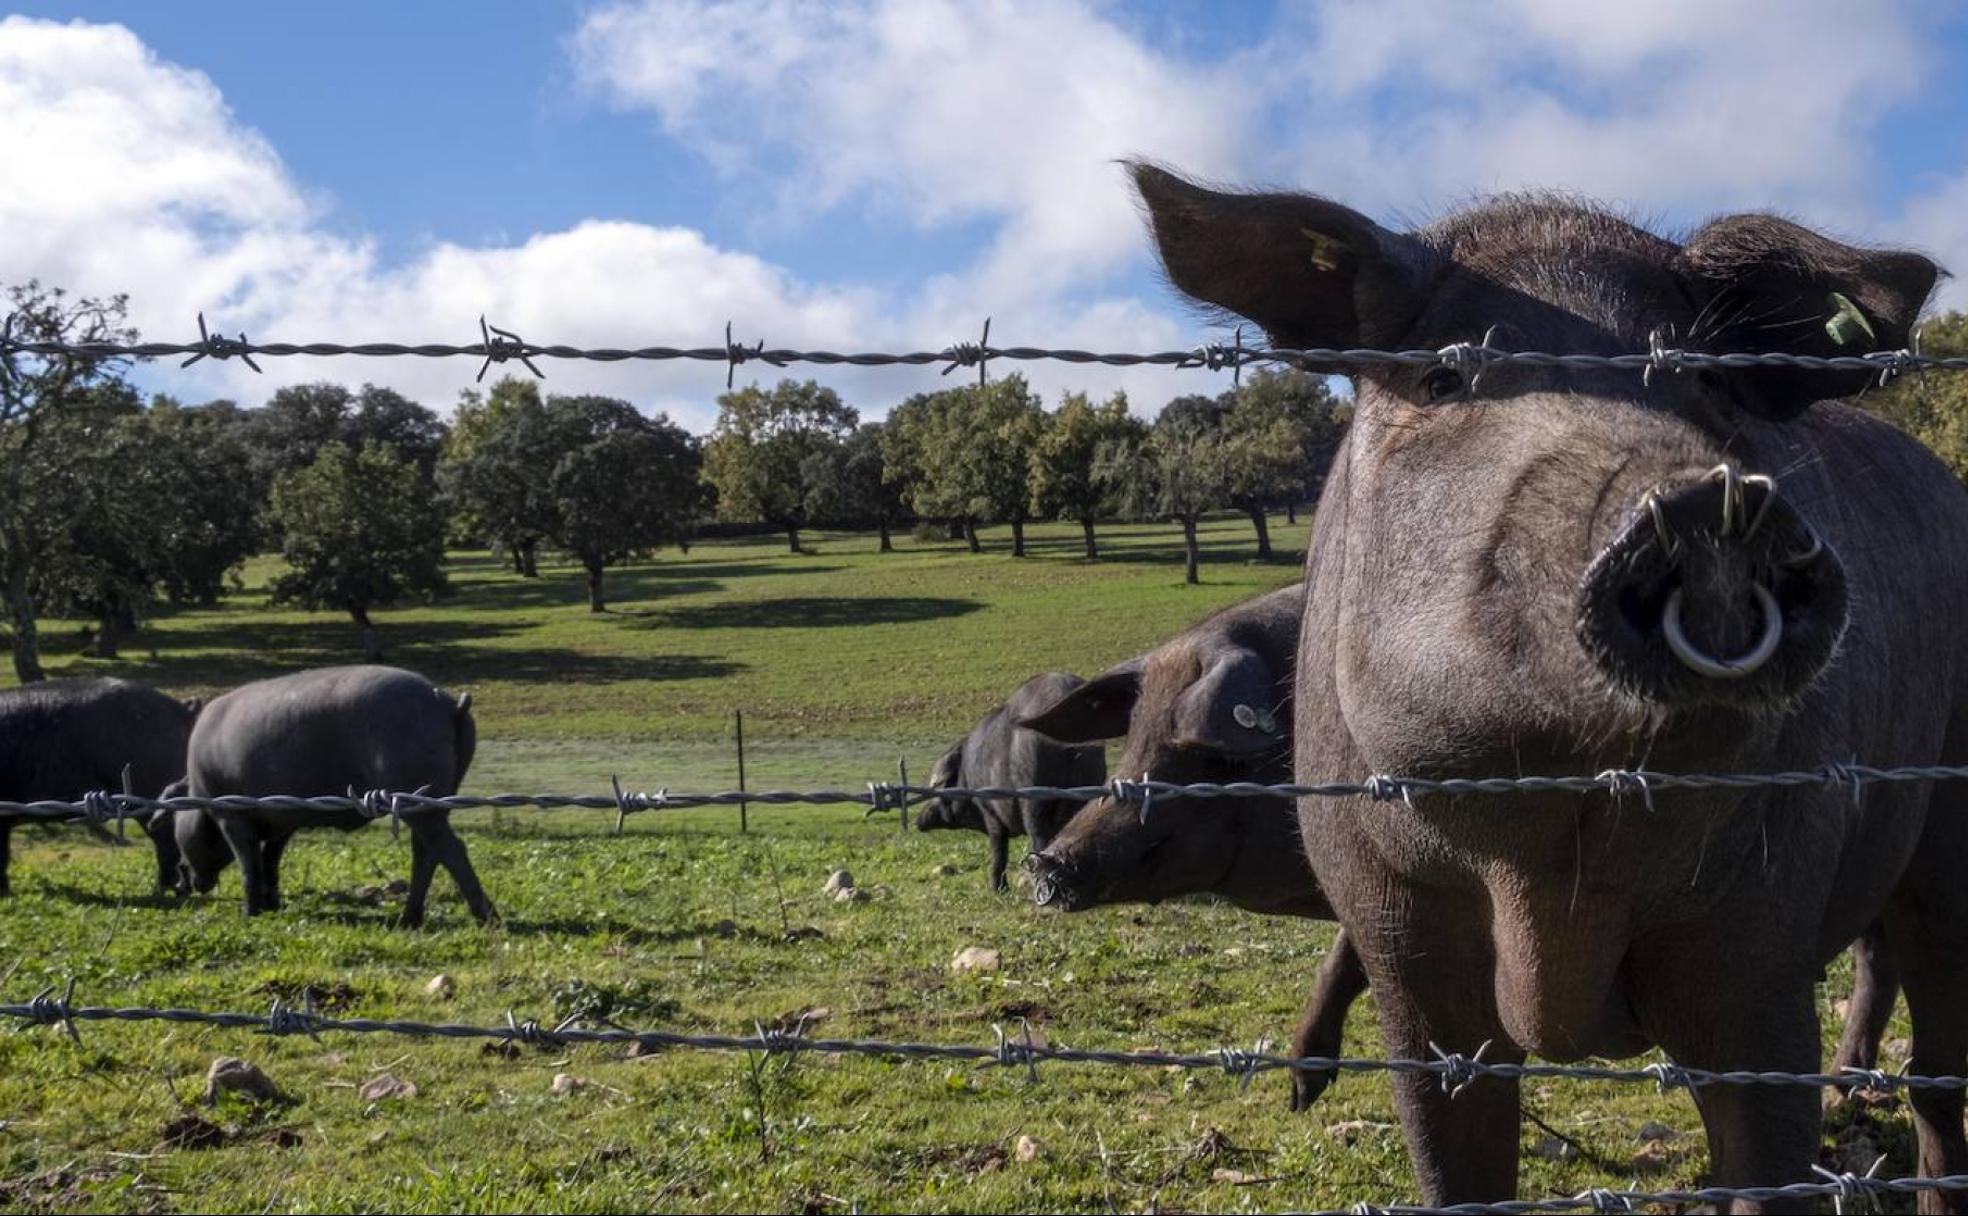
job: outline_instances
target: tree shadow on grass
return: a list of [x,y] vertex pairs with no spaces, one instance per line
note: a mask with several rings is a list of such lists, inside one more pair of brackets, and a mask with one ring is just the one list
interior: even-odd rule
[[953,618],[983,609],[984,603],[969,598],[799,596],[655,610],[631,627],[702,629],[741,628],[817,628],[906,623]]
[[[626,681],[672,681],[723,677],[746,669],[746,663],[714,656],[599,654],[559,647],[504,646],[487,644],[532,628],[529,624],[475,618],[386,622],[380,627],[385,663],[410,668],[441,684],[467,684],[483,681],[600,684]],[[322,621],[203,622],[191,627],[150,633],[127,647],[122,660],[87,664],[78,674],[128,675],[172,688],[222,687],[318,667],[361,662],[353,629],[326,619]]]

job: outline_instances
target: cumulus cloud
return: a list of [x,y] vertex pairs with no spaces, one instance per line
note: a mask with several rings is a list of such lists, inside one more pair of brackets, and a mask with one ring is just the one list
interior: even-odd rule
[[780,203],[807,212],[854,203],[924,226],[985,219],[998,225],[985,253],[964,275],[971,292],[995,309],[1041,300],[1140,256],[1140,230],[1114,161],[1131,154],[1152,153],[1206,174],[1228,175],[1247,162],[1259,96],[1226,65],[1193,66],[1158,52],[1091,6],[1021,0],[983,5],[940,0],[859,0],[835,5],[783,0],[679,0],[609,5],[590,14],[569,42],[579,76],[612,105],[652,111],[670,136],[696,144],[727,169],[768,164]]
[[[199,310],[229,331],[290,340],[474,340],[479,312],[530,337],[582,345],[716,345],[711,318],[730,316],[770,334],[775,345],[824,346],[854,334],[878,343],[896,336],[880,302],[853,286],[812,284],[752,255],[716,247],[692,229],[594,221],[499,248],[433,244],[401,264],[384,264],[371,242],[333,235],[323,221],[327,204],[311,198],[262,138],[230,112],[216,87],[202,74],[162,61],[126,28],[8,18],[0,23],[0,111],[10,115],[7,188],[0,190],[0,279],[39,278],[87,294],[129,293],[135,320],[151,338],[186,337]],[[437,406],[447,406],[475,371],[468,360],[341,363],[266,359],[263,378],[236,364],[203,364],[164,381],[182,396],[228,392],[254,403],[281,382],[340,377],[386,382]],[[549,365],[552,388],[616,392],[705,428],[719,377],[706,365]]]

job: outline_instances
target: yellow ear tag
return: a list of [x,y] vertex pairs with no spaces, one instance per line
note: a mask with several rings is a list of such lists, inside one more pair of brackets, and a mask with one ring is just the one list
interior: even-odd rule
[[1862,334],[1868,345],[1876,345],[1877,339],[1873,328],[1857,305],[1842,293],[1832,291],[1827,300],[1834,311],[1825,323],[1825,331],[1834,343],[1842,348],[1858,341]]
[[1338,256],[1342,247],[1341,243],[1330,237],[1307,228],[1301,228],[1300,232],[1314,247],[1309,259],[1314,268],[1323,272],[1338,270],[1339,264]]

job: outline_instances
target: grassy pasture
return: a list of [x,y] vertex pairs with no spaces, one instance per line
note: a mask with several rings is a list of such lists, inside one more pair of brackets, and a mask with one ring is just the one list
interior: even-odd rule
[[[240,1031],[93,1024],[78,1047],[50,1030],[0,1034],[0,1211],[780,1211],[1285,1210],[1411,1199],[1414,1191],[1383,1078],[1346,1078],[1309,1115],[1288,1113],[1284,1078],[1048,1064],[1039,1074],[963,1064],[669,1052],[637,1060],[604,1048],[497,1055],[471,1043],[346,1036],[271,1040]],[[383,829],[303,837],[284,866],[289,907],[249,923],[238,914],[236,877],[185,909],[146,895],[147,856],[64,832],[17,832],[16,897],[0,910],[0,968],[9,1000],[75,976],[79,1001],[256,1010],[312,987],[337,1014],[480,1022],[582,1013],[633,1026],[739,1033],[808,1013],[822,1035],[991,1044],[993,1025],[1083,1047],[1202,1049],[1286,1036],[1332,930],[1193,901],[1059,917],[985,890],[981,836],[907,834],[849,808],[754,808],[746,837],[726,809],[643,815],[618,839],[606,813],[463,815],[458,820],[504,924],[474,926],[440,876],[430,924],[416,933],[391,927],[408,852]],[[911,541],[882,556],[867,537],[816,534],[798,557],[773,541],[708,544],[613,575],[614,612],[591,617],[574,570],[525,583],[478,555],[456,559],[451,601],[382,617],[390,658],[474,694],[482,741],[467,790],[601,791],[612,772],[637,789],[731,787],[730,712],[745,710],[753,787],[858,783],[890,775],[899,756],[917,773],[978,714],[1034,670],[1092,671],[1158,641],[1211,609],[1294,579],[1296,563],[1248,564],[1249,525],[1225,519],[1207,529],[1206,586],[1184,588],[1172,529],[1108,528],[1101,563],[1079,560],[1077,529],[1037,528],[1032,559]],[[1528,1086],[1524,1194],[1600,1186],[1693,1184],[1705,1166],[1693,1104],[1640,1087],[1551,1082]],[[355,637],[346,621],[264,608],[258,565],[221,608],[161,619],[113,665],[73,657],[73,628],[49,627],[50,656],[60,673],[116,670],[191,694],[276,671],[347,659]],[[1903,1108],[1835,1120],[1827,1158],[1911,1172],[1911,1136]],[[254,1061],[283,1091],[276,1104],[202,1103],[205,1068],[224,1054]],[[1369,1000],[1356,1008],[1347,1053],[1382,1055]],[[871,900],[836,904],[820,887],[833,867],[848,866]],[[973,944],[1002,952],[995,974],[953,973],[952,955]],[[1840,966],[1820,990],[1828,1047],[1849,977]],[[360,1088],[385,1073],[417,1087],[414,1096],[364,1098]],[[1635,1135],[1652,1120],[1679,1134],[1651,1149]],[[425,991],[440,972],[456,982],[449,999]],[[1304,543],[1278,521],[1281,548]]]

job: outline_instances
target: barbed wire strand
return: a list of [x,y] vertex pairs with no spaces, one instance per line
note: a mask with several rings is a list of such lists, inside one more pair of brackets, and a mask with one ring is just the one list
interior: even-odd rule
[[1799,1073],[1774,1070],[1708,1070],[1663,1062],[1634,1067],[1493,1061],[1438,1049],[1434,1059],[1287,1056],[1232,1046],[1190,1053],[1090,1049],[1034,1043],[1028,1035],[1013,1039],[1000,1033],[994,1046],[863,1039],[818,1039],[761,1025],[754,1035],[735,1035],[581,1026],[569,1020],[548,1031],[537,1020],[508,1018],[504,1025],[424,1022],[412,1019],[338,1018],[275,1000],[267,1013],[219,1012],[177,1007],[75,1005],[72,977],[57,997],[50,986],[23,1003],[0,1004],[0,1019],[58,1027],[75,1036],[77,1022],[171,1023],[254,1029],[273,1035],[337,1033],[382,1034],[427,1038],[482,1039],[561,1047],[579,1044],[607,1044],[714,1051],[855,1055],[908,1060],[949,1059],[992,1063],[1031,1071],[1041,1062],[1225,1072],[1244,1081],[1280,1068],[1313,1072],[1435,1075],[1452,1094],[1477,1079],[1542,1080],[1558,1079],[1654,1085],[1662,1092],[1719,1085],[1826,1088],[1845,1090],[1968,1090],[1968,1077],[1911,1075],[1849,1068],[1836,1073]]
[[[551,1026],[508,1013],[503,1024],[428,1023],[404,1019],[338,1018],[274,1000],[266,1014],[136,1006],[74,1006],[72,977],[57,998],[49,986],[25,1003],[0,1004],[0,1017],[57,1027],[80,1045],[79,1022],[154,1022],[254,1029],[273,1036],[303,1035],[318,1040],[321,1033],[373,1033],[432,1038],[477,1039],[555,1049],[581,1044],[636,1044],[646,1048],[681,1048],[772,1055],[801,1053],[870,1056],[904,1060],[957,1059],[1021,1069],[1035,1082],[1040,1060],[1146,1067],[1221,1070],[1245,1083],[1264,1070],[1289,1067],[1323,1071],[1419,1072],[1438,1075],[1453,1094],[1476,1076],[1648,1081],[1662,1086],[1740,1083],[1870,1086],[1878,1076],[1858,1069],[1841,1074],[1717,1073],[1675,1066],[1623,1069],[1496,1063],[1438,1050],[1436,1060],[1359,1060],[1325,1057],[1282,1057],[1234,1048],[1190,1054],[1085,1050],[1034,1043],[1028,1027],[1015,1039],[999,1031],[995,1047],[806,1037],[804,1019],[791,1031],[755,1022],[755,1034],[744,1036],[584,1027],[571,1017]],[[1347,1212],[1457,1216],[1634,1211],[1637,1207],[1830,1196],[1839,1202],[1889,1195],[1968,1191],[1968,1175],[1887,1179],[1816,1168],[1824,1180],[1773,1186],[1658,1191],[1595,1189],[1565,1197],[1445,1206],[1355,1204]],[[1906,1087],[1968,1088],[1968,1078],[1895,1077],[1890,1084]]]
[[988,321],[981,342],[960,341],[939,349],[907,352],[842,352],[826,350],[767,349],[762,339],[751,345],[734,342],[728,325],[723,344],[712,346],[587,347],[529,342],[480,318],[480,340],[468,343],[336,342],[254,342],[208,330],[200,313],[200,337],[194,341],[74,341],[26,338],[0,326],[0,361],[22,354],[94,359],[187,357],[182,365],[239,358],[259,372],[253,357],[468,358],[481,360],[480,379],[493,364],[516,360],[543,379],[534,359],[604,362],[691,361],[726,364],[729,380],[739,365],[754,361],[781,368],[794,364],[862,366],[943,366],[945,373],[960,367],[978,366],[981,378],[993,360],[1217,370],[1267,364],[1357,369],[1380,367],[1483,369],[1506,365],[1572,370],[1630,370],[1649,377],[1661,371],[1779,367],[1801,370],[1863,372],[1884,379],[1909,372],[1968,371],[1968,357],[1932,357],[1913,347],[1852,355],[1822,356],[1775,352],[1713,352],[1673,348],[1656,339],[1647,351],[1611,355],[1505,350],[1484,342],[1461,342],[1437,349],[1249,347],[1238,333],[1231,343],[1205,343],[1188,349],[1147,352],[1098,352],[1084,349],[989,345]]
[[73,800],[0,801],[0,815],[40,819],[76,819],[92,823],[178,810],[262,810],[296,812],[353,812],[368,818],[399,818],[421,812],[527,808],[614,810],[620,816],[651,811],[749,803],[824,805],[849,803],[879,811],[939,799],[1046,799],[1087,803],[1105,799],[1144,804],[1151,799],[1249,797],[1286,799],[1359,797],[1411,803],[1416,795],[1523,795],[1557,793],[1642,793],[1650,801],[1662,791],[1820,787],[1858,792],[1868,783],[1968,780],[1968,765],[1943,764],[1878,767],[1848,762],[1829,762],[1816,768],[1754,773],[1682,773],[1612,769],[1594,775],[1463,778],[1425,778],[1376,775],[1362,780],[1310,784],[1242,782],[1171,783],[1146,779],[1118,779],[1105,785],[934,787],[870,781],[863,790],[736,790],[707,793],[626,791],[618,785],[608,794],[505,793],[492,795],[432,795],[426,792],[373,791],[343,795],[226,795],[155,798],[125,792],[95,791]]

